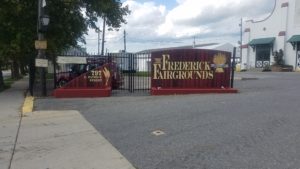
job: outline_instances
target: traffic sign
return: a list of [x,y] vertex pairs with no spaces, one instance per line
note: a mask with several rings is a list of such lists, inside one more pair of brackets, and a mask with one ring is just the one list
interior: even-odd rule
[[36,40],[35,43],[35,49],[47,49],[47,41],[46,40],[40,41],[42,40]]

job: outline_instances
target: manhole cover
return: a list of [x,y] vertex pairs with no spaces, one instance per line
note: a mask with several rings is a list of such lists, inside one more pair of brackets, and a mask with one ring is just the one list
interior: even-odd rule
[[160,136],[165,134],[165,132],[161,130],[156,130],[150,133],[155,136]]

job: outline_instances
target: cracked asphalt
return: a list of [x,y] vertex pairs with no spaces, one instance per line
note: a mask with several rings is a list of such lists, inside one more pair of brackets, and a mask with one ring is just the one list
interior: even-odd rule
[[[79,99],[60,99],[48,98],[35,100],[35,110],[79,110],[88,121],[104,136],[138,169],[300,169],[300,73],[289,73],[257,72],[255,73],[238,73],[237,76],[259,78],[255,80],[241,80],[235,81],[235,87],[241,92],[237,94],[214,94],[192,95],[160,96],[130,96],[103,98]],[[150,133],[156,130],[162,130],[165,134],[157,136]]]

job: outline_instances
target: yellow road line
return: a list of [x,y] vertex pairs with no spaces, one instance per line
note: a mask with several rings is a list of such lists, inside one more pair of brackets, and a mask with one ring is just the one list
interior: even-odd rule
[[28,96],[27,98],[26,96],[22,109],[22,114],[28,113],[33,111],[33,107],[34,97],[30,96]]

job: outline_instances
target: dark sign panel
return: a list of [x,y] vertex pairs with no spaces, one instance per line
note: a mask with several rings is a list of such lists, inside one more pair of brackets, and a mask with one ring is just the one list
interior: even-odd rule
[[151,69],[152,77],[151,84],[152,90],[152,94],[157,95],[155,94],[163,93],[169,90],[169,94],[184,93],[184,89],[187,93],[194,93],[193,91],[203,92],[207,92],[207,89],[222,89],[223,92],[230,87],[230,76],[231,64],[230,66],[231,53],[227,52],[211,50],[191,49],[181,49],[177,50],[174,50],[155,52],[152,53],[152,71]]
[[106,97],[110,96],[111,92],[111,74],[109,64],[106,64],[102,66],[92,70],[86,72],[75,78],[61,88],[55,90],[53,94],[56,97]]
[[103,66],[102,66],[93,70],[87,71],[87,72],[82,74],[78,77],[69,82],[69,83],[62,88],[66,89],[71,88],[76,88],[101,89],[108,87],[110,87],[111,74],[109,70],[109,65],[105,65]]

